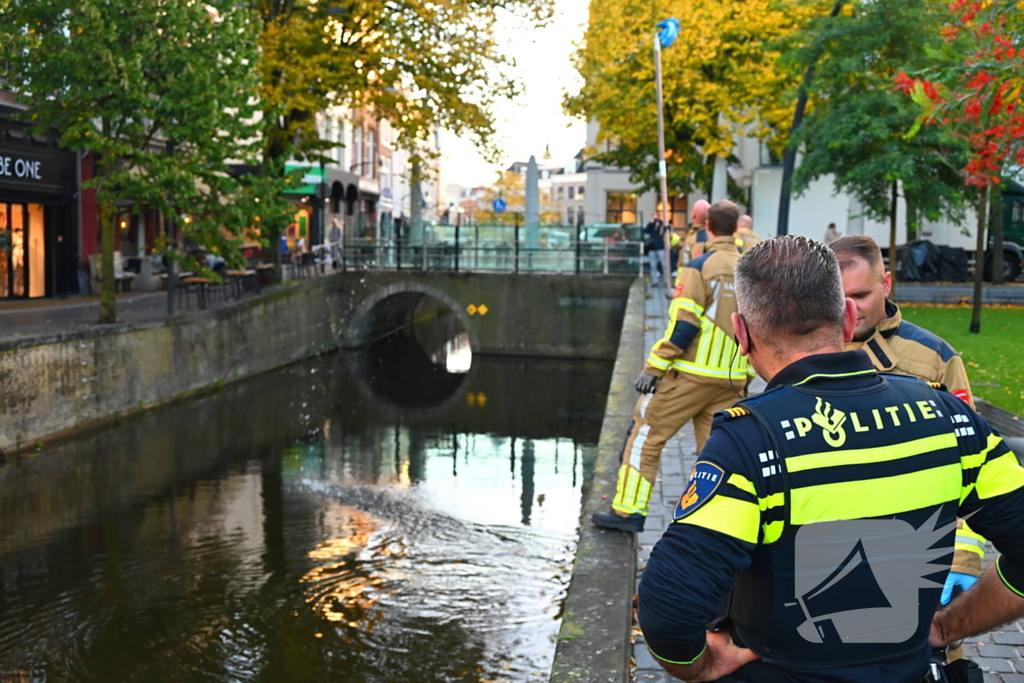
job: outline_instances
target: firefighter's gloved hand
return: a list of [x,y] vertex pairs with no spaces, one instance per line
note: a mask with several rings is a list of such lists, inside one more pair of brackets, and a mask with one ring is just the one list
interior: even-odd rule
[[644,395],[655,393],[656,389],[656,384],[659,378],[646,372],[642,372],[638,377],[635,387],[637,391]]
[[948,605],[954,597],[954,590],[959,587],[963,591],[967,591],[978,581],[978,577],[956,572],[950,572],[947,577],[940,599],[941,605]]

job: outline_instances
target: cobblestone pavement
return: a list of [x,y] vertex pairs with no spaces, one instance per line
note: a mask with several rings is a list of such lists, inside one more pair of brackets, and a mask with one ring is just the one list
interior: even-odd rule
[[[672,510],[683,493],[689,471],[696,461],[696,444],[691,425],[687,424],[670,442],[663,452],[660,474],[652,492],[649,517],[644,532],[638,535],[637,573],[638,583],[654,545],[671,519]],[[985,683],[1024,683],[1024,629],[1020,622],[1006,626],[983,637],[971,639],[964,644],[965,655],[979,663],[985,669]],[[645,321],[645,343],[648,349],[664,334],[668,302],[661,289],[654,289],[646,302]],[[642,636],[637,629],[634,657],[636,664],[634,674],[638,682],[665,683],[675,680],[664,671],[644,645]],[[990,546],[987,559],[994,559],[996,553]]]

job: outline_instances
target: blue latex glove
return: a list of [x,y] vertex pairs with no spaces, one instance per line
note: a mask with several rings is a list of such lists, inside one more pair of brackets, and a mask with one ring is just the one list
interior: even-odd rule
[[979,579],[973,576],[955,572],[950,572],[947,577],[941,596],[940,601],[941,605],[947,605],[952,601],[954,589],[958,587],[963,591],[969,590]]

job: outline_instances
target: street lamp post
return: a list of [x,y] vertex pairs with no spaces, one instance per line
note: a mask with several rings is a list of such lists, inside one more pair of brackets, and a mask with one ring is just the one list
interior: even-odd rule
[[[667,48],[672,45],[679,33],[680,25],[677,19],[670,18],[660,22],[656,25],[659,30],[654,39],[654,60],[657,106],[658,157],[658,171],[662,209],[662,219],[665,227],[670,229],[667,181],[667,175],[663,103],[662,66],[661,52],[663,48]],[[664,230],[665,256],[665,269],[667,288],[673,290],[674,282],[670,275],[671,230]]]

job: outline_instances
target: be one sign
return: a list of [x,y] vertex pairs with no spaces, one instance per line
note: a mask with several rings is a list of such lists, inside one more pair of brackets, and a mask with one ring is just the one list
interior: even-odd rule
[[0,156],[0,177],[12,177],[35,180],[41,180],[41,161],[32,161],[17,157]]

